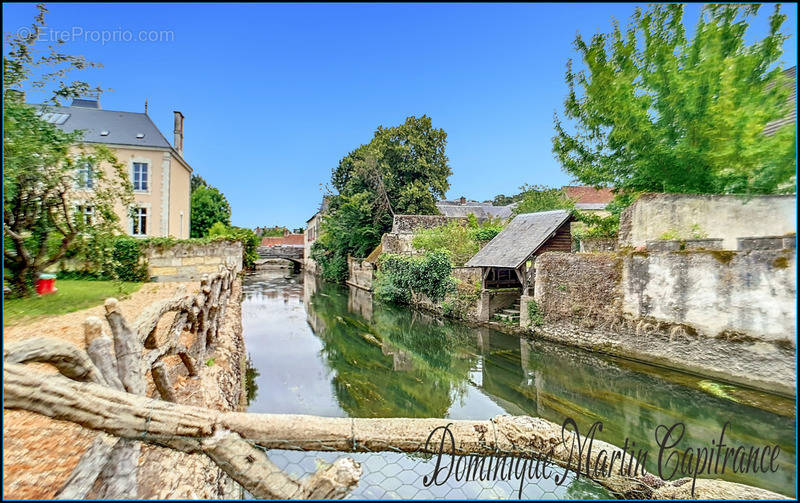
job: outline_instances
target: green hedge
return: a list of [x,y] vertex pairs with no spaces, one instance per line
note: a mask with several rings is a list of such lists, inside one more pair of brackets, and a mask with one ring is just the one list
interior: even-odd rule
[[446,294],[455,288],[455,282],[451,275],[452,268],[449,253],[443,250],[428,252],[421,256],[409,256],[397,254],[382,254],[379,260],[374,287],[376,296],[385,301],[402,304],[410,304],[412,297],[412,293],[421,293],[426,295],[431,301],[436,302],[443,300]]

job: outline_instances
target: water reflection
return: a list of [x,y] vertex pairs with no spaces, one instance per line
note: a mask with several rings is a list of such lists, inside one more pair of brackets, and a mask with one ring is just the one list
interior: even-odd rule
[[[440,417],[485,419],[503,413],[539,416],[560,424],[568,416],[585,429],[595,421],[603,421],[604,429],[597,437],[621,446],[626,437],[639,448],[650,450],[648,469],[655,470],[655,427],[682,421],[688,426],[681,447],[711,446],[727,420],[734,426],[726,435],[728,445],[781,445],[780,469],[777,473],[741,474],[726,473],[724,478],[794,495],[795,449],[795,419],[752,407],[703,391],[704,385],[688,381],[681,385],[664,380],[659,373],[561,346],[514,337],[483,328],[473,328],[436,319],[421,313],[373,302],[368,292],[323,284],[309,276],[301,284],[296,277],[249,280],[245,287],[243,314],[247,347],[260,374],[256,379],[260,389],[249,410],[269,412],[292,412],[355,417]],[[779,411],[788,408],[784,398],[767,397]]]

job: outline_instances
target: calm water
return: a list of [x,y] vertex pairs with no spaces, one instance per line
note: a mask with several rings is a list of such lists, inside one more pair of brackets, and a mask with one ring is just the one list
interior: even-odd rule
[[[322,283],[309,276],[264,273],[245,280],[243,307],[244,335],[251,362],[253,381],[249,411],[345,417],[444,417],[456,419],[487,419],[499,414],[539,416],[560,424],[568,417],[575,419],[582,432],[596,421],[603,421],[603,431],[596,437],[621,446],[626,438],[638,448],[649,449],[648,468],[654,471],[658,449],[653,435],[657,426],[683,422],[688,426],[680,447],[710,447],[728,420],[732,425],[725,437],[728,446],[780,445],[778,473],[734,474],[727,470],[724,478],[795,496],[795,432],[794,401],[718,383],[597,356],[549,343],[526,340],[483,328],[478,329],[433,318],[418,312],[374,302],[366,292]],[[516,486],[500,482],[448,483],[441,487],[423,488],[421,476],[432,473],[432,461],[402,454],[358,454],[353,456],[365,464],[362,481],[352,496],[366,498],[489,497],[516,497]],[[608,498],[603,489],[580,478],[558,487],[550,480],[535,480],[523,487],[524,498]],[[271,451],[271,458],[286,470],[299,475],[313,472],[318,460],[332,461],[341,454]]]

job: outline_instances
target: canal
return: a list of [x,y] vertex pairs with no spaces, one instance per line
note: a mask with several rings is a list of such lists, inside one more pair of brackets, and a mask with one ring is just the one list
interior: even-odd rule
[[[720,478],[769,489],[790,496],[795,496],[795,401],[722,383],[596,355],[550,343],[522,339],[485,328],[476,328],[435,318],[421,312],[373,302],[368,292],[327,284],[309,276],[272,272],[250,276],[245,280],[242,313],[245,342],[249,355],[249,412],[306,414],[336,417],[435,417],[459,419],[488,419],[499,414],[538,416],[560,424],[568,417],[574,419],[582,431],[601,420],[604,428],[595,437],[622,446],[627,437],[629,446],[648,451],[647,468],[654,472],[658,448],[654,437],[658,425],[686,424],[685,436],[676,449],[712,447],[726,422],[731,422],[724,439],[727,446],[779,446],[778,471],[773,473],[734,473],[728,469]],[[423,486],[423,476],[432,474],[434,459],[397,453],[368,454],[351,455],[363,464],[364,474],[353,498],[517,498],[520,484],[490,481],[463,483],[451,480],[441,486]],[[605,490],[591,482],[573,477],[559,486],[551,479],[525,481],[522,498],[567,499],[608,498]],[[270,451],[271,458],[282,468],[300,477],[314,471],[320,462],[331,462],[343,454],[326,452],[323,446],[316,452]]]

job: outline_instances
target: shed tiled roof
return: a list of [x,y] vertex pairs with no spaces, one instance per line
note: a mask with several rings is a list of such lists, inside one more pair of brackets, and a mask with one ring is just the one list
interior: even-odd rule
[[465,264],[465,267],[492,267],[517,268],[532,254],[551,238],[556,231],[571,218],[570,212],[565,210],[554,210],[543,212],[517,215],[506,227]]

